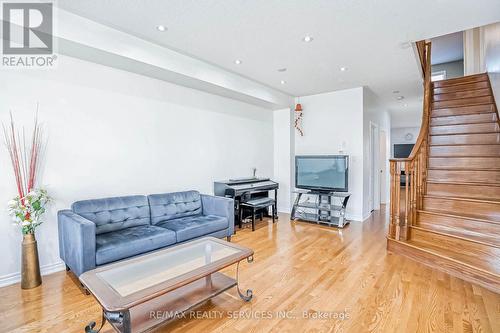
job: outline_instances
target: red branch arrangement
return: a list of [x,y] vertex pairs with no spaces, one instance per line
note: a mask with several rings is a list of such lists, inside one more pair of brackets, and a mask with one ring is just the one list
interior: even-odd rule
[[35,187],[35,183],[38,174],[43,140],[42,129],[38,121],[38,105],[35,118],[33,131],[31,139],[27,142],[26,140],[24,128],[20,131],[15,125],[12,113],[10,115],[10,123],[7,127],[3,126],[5,141],[7,148],[9,152],[13,168],[17,186],[18,194],[22,204],[24,205],[24,200],[27,194]]

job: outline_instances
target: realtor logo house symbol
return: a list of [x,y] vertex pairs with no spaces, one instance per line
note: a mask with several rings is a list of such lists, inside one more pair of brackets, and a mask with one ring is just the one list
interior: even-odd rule
[[52,54],[53,50],[53,7],[52,3],[3,3],[3,54]]
[[4,2],[2,5],[2,66],[7,67],[53,67],[56,57],[53,53],[53,3],[28,3]]

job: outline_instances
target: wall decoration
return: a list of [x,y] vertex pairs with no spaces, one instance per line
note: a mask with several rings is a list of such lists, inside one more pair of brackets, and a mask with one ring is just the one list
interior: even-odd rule
[[411,134],[410,132],[405,135],[405,140],[407,141],[411,141],[413,138],[414,137],[412,133]]
[[39,286],[42,282],[40,272],[37,244],[35,237],[35,229],[43,223],[42,218],[50,199],[45,190],[36,187],[44,143],[44,138],[41,126],[38,122],[37,116],[35,116],[34,126],[31,138],[26,139],[24,128],[20,129],[15,125],[13,117],[11,112],[10,119],[10,123],[7,127],[3,126],[4,137],[6,146],[9,153],[17,187],[17,196],[8,203],[8,211],[14,222],[14,224],[20,226],[23,235],[22,248],[21,279],[21,289],[30,289]]
[[304,133],[302,127],[302,119],[303,115],[302,110],[303,112],[302,105],[299,103],[297,103],[295,109],[295,119],[294,126],[297,130],[299,132],[300,136],[304,136]]

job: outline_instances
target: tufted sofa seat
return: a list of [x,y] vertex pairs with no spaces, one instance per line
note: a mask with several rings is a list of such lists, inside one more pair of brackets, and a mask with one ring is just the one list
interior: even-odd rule
[[58,211],[59,250],[61,259],[77,276],[98,266],[169,246],[203,236],[230,237],[234,232],[233,199],[203,195],[196,191],[187,191],[144,196],[132,196],[87,200],[75,202],[69,210]]

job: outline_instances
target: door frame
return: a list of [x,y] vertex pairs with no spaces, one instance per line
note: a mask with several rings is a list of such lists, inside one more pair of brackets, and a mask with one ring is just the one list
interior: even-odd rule
[[378,177],[379,171],[379,159],[380,151],[379,144],[380,146],[379,131],[379,125],[371,121],[370,120],[369,129],[369,195],[369,211],[378,210],[380,209],[380,177]]

